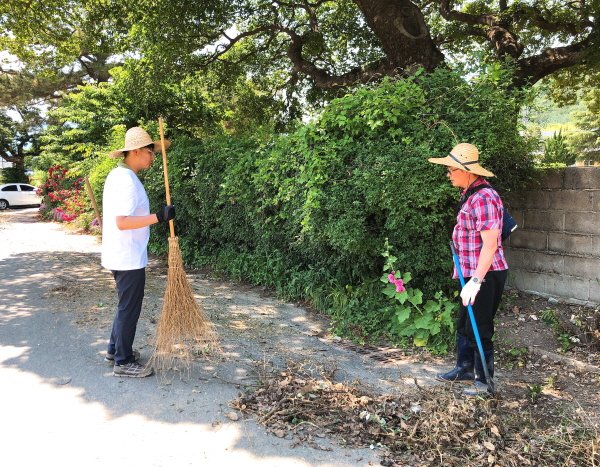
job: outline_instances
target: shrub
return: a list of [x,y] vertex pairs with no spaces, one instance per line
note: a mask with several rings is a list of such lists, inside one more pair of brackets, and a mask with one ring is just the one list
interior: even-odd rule
[[[214,263],[222,252],[231,251],[242,253],[254,251],[261,235],[255,229],[257,222],[249,212],[250,206],[229,195],[222,187],[228,175],[237,168],[238,159],[256,150],[256,142],[248,139],[232,137],[214,136],[199,140],[183,137],[177,138],[168,154],[168,168],[171,200],[177,207],[177,217],[175,221],[175,233],[179,237],[184,262],[195,267]],[[146,174],[140,174],[151,202],[151,211],[155,212],[166,203],[162,162],[158,159]],[[163,224],[151,229],[150,249],[156,253],[166,252],[169,233],[168,224]],[[251,177],[251,170],[249,166],[244,174],[238,173],[239,177]]]
[[295,133],[275,139],[271,143],[231,161],[225,177],[224,192],[247,209],[256,233],[255,251],[280,251],[286,262],[305,269],[310,265],[316,269],[325,268],[342,284],[357,284],[366,279],[378,276],[383,266],[381,255],[385,238],[389,238],[402,269],[412,271],[416,286],[428,295],[451,288],[451,257],[447,245],[453,223],[453,208],[459,193],[447,182],[444,168],[428,163],[427,157],[444,157],[457,142],[468,141],[480,147],[482,163],[499,176],[492,183],[502,192],[524,183],[533,165],[529,157],[527,144],[519,134],[518,105],[507,90],[491,82],[468,83],[453,73],[442,70],[418,79],[388,80],[370,89],[360,89],[345,97],[332,102],[317,121],[305,125]]
[[425,347],[439,353],[445,353],[454,340],[455,330],[455,324],[454,319],[459,307],[452,298],[448,298],[443,292],[439,291],[434,294],[433,299],[424,300],[421,290],[407,287],[413,276],[408,272],[402,273],[393,270],[397,258],[391,255],[387,250],[383,255],[386,260],[384,268],[384,273],[380,280],[386,285],[382,292],[391,299],[392,304],[382,310],[384,315],[390,319],[389,330],[392,335],[404,336],[412,338],[413,344],[418,347]]
[[562,130],[557,133],[555,132],[553,136],[544,141],[544,157],[540,164],[544,166],[549,165],[556,164],[569,166],[575,163],[577,155],[568,145],[566,136],[562,134]]
[[11,183],[29,183],[28,177],[26,176],[25,172],[22,168],[12,167],[7,167],[0,169],[0,184]]
[[71,178],[67,177],[68,170],[59,165],[48,169],[48,177],[45,183],[39,188],[37,193],[42,196],[42,202],[39,210],[41,218],[61,222],[72,222],[85,212],[85,200],[83,194],[83,178]]
[[[211,266],[238,279],[268,286],[288,297],[311,301],[318,310],[333,314],[339,333],[354,333],[367,340],[388,333],[406,334],[406,319],[401,321],[384,294],[379,279],[384,266],[383,254],[388,238],[399,269],[412,272],[411,288],[423,294],[422,322],[426,313],[445,316],[439,332],[433,324],[427,336],[412,335],[442,350],[446,334],[450,334],[448,298],[456,284],[449,278],[453,260],[447,246],[454,220],[454,207],[459,194],[447,181],[444,167],[428,163],[429,157],[444,157],[458,142],[470,142],[479,147],[481,163],[498,176],[491,182],[502,193],[524,184],[533,166],[527,141],[520,134],[519,107],[525,96],[504,87],[496,69],[492,77],[483,76],[469,82],[449,70],[441,70],[402,80],[388,79],[376,85],[356,89],[346,96],[333,101],[316,120],[300,125],[295,132],[270,138],[215,135],[197,139],[172,134],[173,145],[168,157],[172,202],[178,206],[175,227],[185,263],[192,266]],[[158,160],[150,170],[140,175],[150,198],[153,213],[166,203],[162,165]],[[167,253],[168,225],[162,224],[151,228],[150,250],[156,254]],[[99,190],[110,165],[103,161],[92,173],[94,191]]]

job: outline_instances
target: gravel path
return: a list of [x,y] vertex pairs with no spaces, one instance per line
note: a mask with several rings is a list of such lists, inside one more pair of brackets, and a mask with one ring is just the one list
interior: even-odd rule
[[[215,323],[225,352],[221,361],[199,361],[189,376],[178,373],[139,379],[113,377],[111,368],[103,360],[117,297],[111,274],[99,266],[100,246],[97,237],[75,234],[59,224],[35,222],[35,208],[0,212],[0,386],[2,457],[11,467],[40,465],[59,461],[61,466],[186,466],[190,465],[295,466],[358,466],[379,464],[377,450],[344,448],[332,439],[319,439],[320,445],[328,451],[293,444],[292,436],[277,437],[251,419],[231,420],[228,404],[254,377],[257,366],[283,368],[287,358],[317,367],[335,368],[336,381],[355,382],[377,392],[409,391],[416,377],[420,385],[433,384],[433,375],[440,367],[403,360],[390,364],[379,363],[323,337],[328,322],[294,305],[261,295],[259,290],[210,279],[200,274],[187,276],[208,316]],[[142,353],[142,362],[151,355],[150,342],[162,305],[166,272],[163,262],[155,257],[149,265],[147,291],[135,345]]]

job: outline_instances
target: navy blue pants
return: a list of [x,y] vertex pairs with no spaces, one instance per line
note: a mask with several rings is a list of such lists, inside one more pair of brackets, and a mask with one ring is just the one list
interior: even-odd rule
[[118,294],[118,306],[112,329],[109,343],[107,353],[114,354],[114,362],[122,365],[136,361],[133,352],[133,343],[144,297],[145,279],[145,268],[122,271],[111,271],[115,280]]
[[[475,298],[472,308],[479,334],[483,350],[486,351],[493,350],[494,320],[497,311],[501,302],[505,284],[508,274],[508,270],[500,271],[488,271]],[[462,300],[459,295],[460,308],[457,325],[457,333],[469,338],[469,346],[477,351],[477,346],[467,307],[462,304]],[[466,283],[471,278],[464,278]]]

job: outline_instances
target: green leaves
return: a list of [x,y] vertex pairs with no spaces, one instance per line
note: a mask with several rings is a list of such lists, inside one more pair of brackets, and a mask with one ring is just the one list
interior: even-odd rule
[[577,155],[568,145],[566,136],[562,134],[562,130],[557,133],[555,132],[553,136],[544,141],[544,151],[543,160],[540,162],[544,165],[553,164],[558,164],[566,166],[571,165],[575,162]]
[[[239,279],[271,286],[287,295],[312,300],[318,309],[333,314],[338,333],[366,340],[389,332],[398,339],[407,339],[440,352],[453,340],[454,325],[451,317],[456,305],[437,291],[450,291],[452,259],[446,247],[453,223],[453,208],[457,193],[448,183],[442,168],[428,163],[428,157],[442,157],[459,141],[470,141],[479,146],[484,164],[499,176],[495,186],[520,183],[527,170],[512,171],[527,164],[526,151],[508,92],[484,77],[474,85],[445,70],[408,82],[388,80],[370,90],[361,89],[333,102],[320,119],[301,125],[295,132],[267,139],[211,134],[199,140],[178,138],[170,152],[172,177],[180,183],[173,192],[184,213],[177,225],[187,263],[197,265],[218,262],[219,268]],[[148,174],[157,185],[151,196],[153,203],[163,202],[159,166]],[[403,265],[403,271],[395,271],[395,278],[403,281],[406,291],[399,291],[387,281],[394,264]],[[156,229],[152,232],[153,248],[164,248],[165,232]]]
[[[219,116],[199,82],[179,86],[169,80],[160,83],[133,76],[129,69],[115,71],[115,84],[88,85],[66,99],[64,107],[52,114],[57,122],[46,131],[46,153],[76,161],[76,169],[89,174],[97,197],[112,161],[102,155],[121,146],[126,127],[141,125],[157,138],[156,121],[148,118],[165,111],[168,136],[174,143],[168,154],[173,201],[178,205],[177,233],[185,263],[195,266],[210,266],[241,280],[266,285],[294,298],[311,300],[320,311],[333,313],[340,333],[368,339],[391,331],[398,339],[409,338],[441,351],[451,332],[452,304],[435,292],[452,290],[451,256],[446,248],[453,224],[456,191],[448,182],[442,167],[428,163],[428,157],[443,157],[459,141],[471,141],[479,147],[483,164],[499,176],[495,187],[521,183],[527,171],[527,146],[519,134],[518,116],[508,91],[486,79],[468,82],[446,70],[421,75],[418,80],[389,80],[335,100],[321,116],[284,135],[276,135],[261,126],[252,134],[227,128],[219,131]],[[153,211],[163,205],[165,193],[160,160],[142,175]],[[151,228],[151,252],[165,253],[168,233],[164,225]],[[388,284],[382,270],[389,274],[396,263],[406,272],[395,271],[394,279],[401,279],[406,291]],[[151,83],[146,89],[128,89],[133,77],[135,83]],[[190,124],[205,118],[198,128]],[[398,316],[396,306],[404,307]]]
[[422,301],[423,293],[418,289],[407,289],[406,291],[401,293],[407,293],[407,297],[409,302],[414,306],[418,306],[418,305],[422,304],[423,300]]
[[403,323],[410,317],[411,313],[411,309],[410,307],[400,306],[396,306],[395,313],[395,314],[393,318],[393,324],[397,325],[394,329],[397,333],[398,331],[398,325]]
[[408,121],[419,111],[425,100],[422,88],[411,79],[396,80],[390,79],[385,79],[378,86],[358,89],[343,98],[333,100],[324,111],[321,120],[323,127],[330,131],[342,130],[345,135],[354,136],[375,136],[386,130],[386,137],[393,141],[401,137],[403,133],[403,123]]
[[[423,306],[423,292],[418,289],[408,288],[401,292],[396,292],[396,285],[391,280],[396,280],[400,277],[410,279],[410,273],[401,274],[396,271],[393,276],[386,274],[381,278],[382,282],[390,282],[386,284],[382,291],[385,295],[399,304],[395,305],[389,328],[391,333],[399,336],[412,337],[414,346],[425,347],[436,352],[445,352],[454,335],[454,329],[453,314],[458,307],[451,299],[447,298],[440,292],[435,293],[434,300],[428,299]],[[389,253],[390,245],[386,243],[386,250],[382,255],[387,258],[393,258]],[[385,267],[393,268],[393,262],[388,262]]]
[[10,53],[18,62],[19,73],[9,73],[0,85],[0,105],[43,103],[59,100],[61,92],[70,92],[86,81],[106,82],[110,79],[109,69],[118,64],[121,58],[116,56],[127,31],[124,25],[107,21],[108,12],[112,10],[105,1],[101,7],[95,2],[55,0],[41,2],[4,1],[0,5],[0,29],[4,32],[0,37],[0,50]]
[[383,291],[384,294],[391,298],[396,297],[396,288],[394,284],[390,283],[388,283],[386,282],[388,282],[387,274],[384,274],[381,279],[381,281],[387,284]]

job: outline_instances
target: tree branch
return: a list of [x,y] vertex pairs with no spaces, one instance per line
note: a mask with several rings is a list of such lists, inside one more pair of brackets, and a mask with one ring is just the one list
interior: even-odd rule
[[93,68],[89,67],[88,63],[87,62],[83,60],[84,56],[80,56],[76,59],[80,65],[85,69],[87,76],[88,74],[91,78],[95,79],[95,74]]
[[417,5],[420,10],[423,11],[430,5],[437,2],[434,1],[436,0],[426,0],[424,3]]
[[514,59],[518,59],[521,55],[523,53],[524,47],[518,40],[518,36],[514,34],[506,29],[499,26],[492,26],[487,33],[487,38],[489,42],[493,44],[497,51],[499,56],[503,57],[507,55]]
[[312,62],[305,60],[302,55],[302,48],[304,44],[304,38],[292,30],[286,28],[286,32],[291,38],[291,42],[288,48],[287,55],[294,65],[293,74],[304,73],[312,78],[318,88],[325,89],[332,89],[338,87],[343,87],[353,85],[357,83],[366,83],[374,79],[379,79],[384,76],[393,74],[396,68],[386,59],[382,59],[367,68],[356,69],[344,74],[336,76],[332,76],[326,71],[318,67]]
[[[234,37],[228,37],[223,31],[222,36],[228,40],[228,44],[223,44],[212,54],[203,61],[203,67],[216,60],[228,62],[221,57],[242,39],[265,32],[283,32],[291,39],[286,54],[293,66],[289,83],[294,85],[298,80],[299,73],[303,73],[311,77],[318,88],[327,89],[349,86],[359,83],[366,83],[396,73],[396,68],[387,59],[383,59],[368,66],[352,70],[342,75],[331,75],[325,70],[317,66],[314,62],[306,60],[301,53],[307,37],[297,33],[291,28],[278,24],[272,24],[262,26],[239,34]],[[268,49],[268,45],[274,38],[274,34],[262,48],[248,54],[241,59],[231,63],[237,63],[254,54]]]
[[469,14],[450,9],[450,0],[439,0],[440,8],[439,10],[442,17],[448,21],[457,21],[472,26],[478,25],[489,26],[493,26],[498,22],[499,18],[496,14],[487,14],[477,15]]
[[534,6],[531,7],[525,6],[519,10],[519,14],[527,15],[528,12],[532,13],[533,21],[538,28],[550,32],[566,32],[572,35],[575,35],[579,33],[579,27],[590,27],[594,25],[587,20],[582,18],[582,22],[578,25],[573,23],[557,22],[552,22],[547,20],[540,9]]
[[[273,36],[266,41],[265,45],[257,49],[242,56],[236,60],[229,60],[221,58],[220,56],[214,59],[224,63],[235,65],[245,62],[249,57],[256,55],[259,53],[268,51],[274,38]],[[274,55],[277,55],[277,51],[275,51]]]
[[[458,21],[470,26],[469,33],[484,38],[494,45],[500,57],[509,56],[514,59],[519,58],[524,49],[523,45],[519,43],[517,35],[508,30],[505,26],[501,26],[499,15],[491,14],[474,15],[465,13],[450,9],[450,0],[440,0],[440,13],[447,21]],[[474,26],[484,26],[483,30]]]
[[[217,60],[221,56],[231,49],[238,42],[247,37],[257,35],[263,32],[269,32],[280,31],[284,27],[277,25],[265,25],[239,34],[232,38],[227,35],[225,31],[221,31],[221,36],[228,40],[229,44],[219,44],[212,55],[208,56],[204,61],[205,65]],[[268,42],[270,42],[273,38],[272,36]]]
[[22,163],[22,158],[11,156],[9,152],[5,151],[1,151],[3,152],[0,152],[0,157],[6,161],[7,162],[18,164],[16,163]]
[[595,31],[585,39],[577,43],[567,46],[548,49],[537,55],[521,59],[517,62],[519,67],[516,73],[516,77],[513,83],[516,87],[523,87],[534,84],[543,78],[558,70],[580,64],[586,64],[586,53],[590,47],[590,43],[598,38],[598,33]]
[[304,1],[300,3],[292,3],[281,1],[275,1],[278,5],[287,7],[291,9],[300,8],[305,10],[310,19],[309,27],[313,32],[318,32],[318,19],[315,10],[320,7],[324,3],[328,0],[320,0],[314,3],[311,3],[307,1]]

